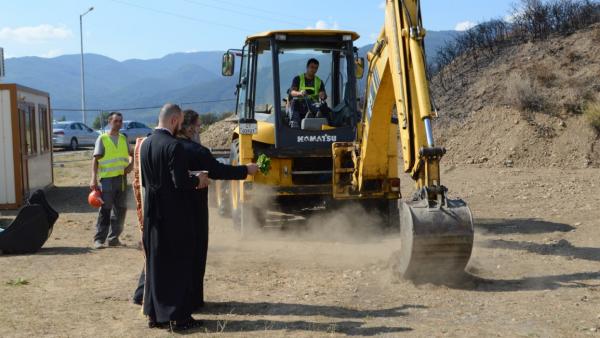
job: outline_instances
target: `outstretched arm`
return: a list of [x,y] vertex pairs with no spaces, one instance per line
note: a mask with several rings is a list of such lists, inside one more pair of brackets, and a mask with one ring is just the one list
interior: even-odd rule
[[224,164],[215,159],[212,154],[208,153],[207,156],[207,161],[209,174],[209,178],[219,180],[241,180],[246,178],[249,173],[248,170],[248,166],[244,165],[230,165]]

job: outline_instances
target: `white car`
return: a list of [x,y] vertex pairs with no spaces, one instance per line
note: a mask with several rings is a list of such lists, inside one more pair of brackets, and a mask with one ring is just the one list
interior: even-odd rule
[[[140,122],[134,121],[124,121],[121,130],[120,128],[120,133],[126,136],[128,143],[135,143],[136,139],[140,137],[144,137],[152,135],[153,130],[144,124]],[[105,132],[108,132],[110,129],[110,127],[105,127]]]
[[72,150],[76,150],[81,146],[94,146],[96,140],[100,134],[99,132],[95,131],[82,123],[73,121],[66,121],[62,122],[57,122],[53,123],[53,146],[56,147],[67,148]]

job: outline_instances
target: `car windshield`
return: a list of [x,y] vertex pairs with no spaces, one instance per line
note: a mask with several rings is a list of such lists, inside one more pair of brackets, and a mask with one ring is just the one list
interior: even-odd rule
[[70,123],[66,122],[58,122],[53,124],[53,129],[64,129],[69,127]]

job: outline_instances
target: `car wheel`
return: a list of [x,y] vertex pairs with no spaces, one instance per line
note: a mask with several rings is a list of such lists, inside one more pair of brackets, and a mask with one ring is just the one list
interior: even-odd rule
[[76,138],[72,138],[70,142],[69,149],[73,151],[77,150],[78,148],[78,142]]

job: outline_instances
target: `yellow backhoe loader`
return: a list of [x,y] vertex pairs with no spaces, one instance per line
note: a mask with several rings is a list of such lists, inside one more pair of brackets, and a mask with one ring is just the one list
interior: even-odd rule
[[[357,201],[374,206],[384,216],[384,223],[391,227],[399,218],[401,242],[398,271],[405,278],[416,280],[430,280],[462,273],[470,257],[473,243],[473,222],[471,213],[464,200],[448,198],[446,187],[441,184],[439,163],[446,150],[435,145],[431,121],[435,114],[430,96],[425,66],[424,39],[426,32],[422,27],[420,0],[386,0],[385,24],[373,48],[367,55],[368,67],[363,103],[359,107],[357,95],[365,64],[353,44],[359,35],[350,31],[320,30],[293,30],[268,32],[248,37],[242,50],[230,50],[223,57],[223,75],[234,75],[236,56],[242,59],[237,88],[239,126],[231,136],[232,144],[229,163],[248,163],[263,154],[271,159],[271,167],[268,173],[218,189],[222,195],[219,199],[222,213],[231,212],[235,224],[244,231],[264,224],[266,210],[282,210],[290,212],[316,204],[323,205],[327,208],[346,201]],[[330,109],[325,117],[305,116],[299,129],[290,124],[290,107],[298,103],[289,95],[292,78],[303,71],[307,58],[318,58]],[[400,200],[399,167],[416,182],[416,191],[409,199]],[[264,192],[273,199],[266,205],[260,205]],[[403,165],[398,165],[398,134],[402,155]]]

